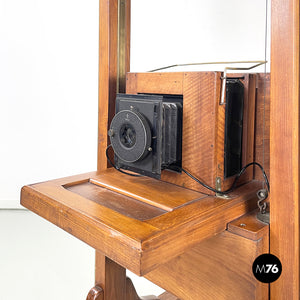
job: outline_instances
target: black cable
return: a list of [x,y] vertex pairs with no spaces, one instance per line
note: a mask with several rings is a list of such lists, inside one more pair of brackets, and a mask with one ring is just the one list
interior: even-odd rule
[[109,148],[113,146],[110,144],[106,149],[106,157],[111,166],[115,168],[118,171],[124,174],[135,177],[141,177],[144,175],[129,173],[125,171],[124,171],[118,167],[113,163],[109,157],[108,152]]
[[226,195],[224,194],[228,194],[234,190],[236,186],[237,182],[242,174],[244,173],[249,166],[253,165],[257,165],[261,170],[263,174],[264,178],[268,191],[269,192],[270,191],[270,187],[268,179],[266,174],[263,168],[259,163],[255,162],[252,162],[244,166],[236,177],[232,185],[228,190],[222,191],[217,190],[207,185],[195,177],[190,173],[184,169],[182,168],[181,167],[182,172],[183,172],[195,181],[200,184],[204,187],[216,193]]
[[[268,178],[263,168],[259,163],[255,162],[251,162],[242,168],[238,175],[236,177],[232,185],[229,189],[224,191],[220,191],[209,186],[201,181],[186,170],[182,168],[179,169],[195,181],[207,189],[215,193],[221,194],[226,195],[224,194],[228,194],[234,190],[239,179],[249,166],[254,165],[258,166],[261,170],[269,193],[270,187],[269,183]],[[129,173],[116,166],[110,159],[108,154],[108,150],[112,147],[111,143],[106,149],[106,155],[107,159],[111,166],[115,168],[118,171],[124,174],[135,177],[141,177],[144,175]]]

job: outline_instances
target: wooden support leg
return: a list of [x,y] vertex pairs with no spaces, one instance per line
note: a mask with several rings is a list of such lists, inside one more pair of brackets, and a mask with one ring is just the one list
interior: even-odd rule
[[178,299],[167,293],[165,293],[159,297],[151,296],[142,297],[140,298],[136,292],[135,288],[130,278],[126,277],[126,269],[116,263],[105,256],[101,252],[96,251],[96,260],[95,277],[95,281],[96,285],[90,290],[86,300],[173,300]]
[[95,281],[96,285],[102,288],[104,292],[104,300],[112,300],[123,299],[126,292],[126,270],[122,267],[102,254],[96,250],[96,258]]

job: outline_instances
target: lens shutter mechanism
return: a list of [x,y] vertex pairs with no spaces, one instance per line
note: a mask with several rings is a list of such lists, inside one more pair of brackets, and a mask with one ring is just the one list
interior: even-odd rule
[[136,162],[144,158],[147,154],[151,144],[151,130],[148,122],[144,116],[140,113],[136,111],[130,110],[123,110],[116,114],[111,123],[109,133],[111,141],[112,146],[116,155],[124,161],[131,163]]

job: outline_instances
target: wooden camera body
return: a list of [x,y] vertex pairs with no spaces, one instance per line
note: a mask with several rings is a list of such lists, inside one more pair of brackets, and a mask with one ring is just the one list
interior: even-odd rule
[[[183,95],[182,167],[198,178],[204,183],[216,189],[223,190],[228,189],[232,184],[235,176],[225,177],[224,171],[225,135],[226,104],[221,104],[222,72],[177,72],[167,73],[128,73],[126,80],[126,94],[152,94]],[[242,160],[241,165],[244,166],[254,160],[254,135],[255,113],[256,90],[257,74],[235,74],[231,76],[239,79],[244,84],[244,91],[242,147]],[[212,192],[205,188],[183,173],[179,174],[168,170],[163,170],[161,176],[162,180],[184,187],[212,195]],[[240,182],[246,182],[253,179],[253,171],[250,167],[242,177]]]

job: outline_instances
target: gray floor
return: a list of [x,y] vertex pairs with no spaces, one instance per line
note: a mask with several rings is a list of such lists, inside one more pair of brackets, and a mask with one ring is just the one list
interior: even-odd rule
[[[0,210],[0,300],[14,300],[18,299],[27,300],[84,300],[94,281],[94,250],[82,242],[34,214],[28,211],[22,210]],[[152,294],[158,295],[164,291],[142,278],[139,278],[133,274],[129,273],[135,284],[137,291],[142,295]]]

